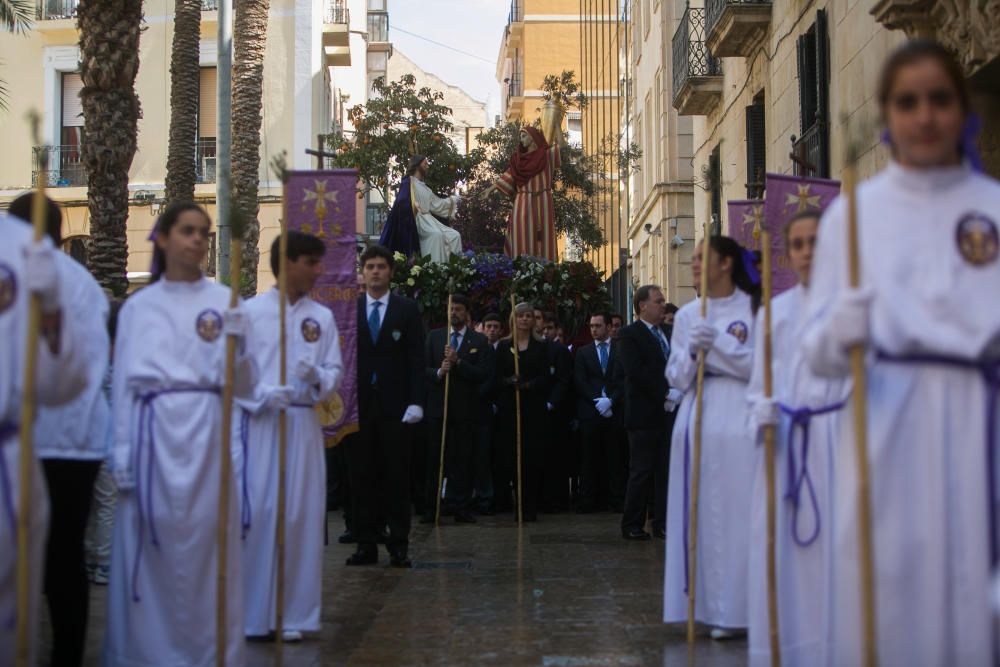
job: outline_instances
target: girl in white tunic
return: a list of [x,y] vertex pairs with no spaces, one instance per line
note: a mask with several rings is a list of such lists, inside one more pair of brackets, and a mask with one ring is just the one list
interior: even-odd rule
[[[1000,213],[1000,185],[963,162],[963,128],[969,109],[962,73],[942,46],[915,41],[903,46],[887,60],[878,96],[894,156],[888,168],[859,187],[857,205],[862,288],[849,290],[845,202],[838,199],[824,215],[809,300],[804,344],[808,361],[818,374],[844,378],[849,372],[849,346],[860,343],[867,347],[867,407],[878,653],[881,665],[994,665],[994,630],[990,602],[991,561],[995,556],[995,458],[1000,360],[1000,268],[997,218]],[[858,562],[857,483],[850,404],[843,412],[833,496],[834,582],[830,665],[862,664],[861,611]]]
[[[827,590],[826,569],[830,540],[830,480],[839,411],[845,403],[845,381],[816,377],[806,363],[799,341],[803,324],[811,265],[818,227],[818,212],[807,212],[791,218],[784,231],[789,262],[801,282],[772,300],[773,399],[764,398],[763,319],[760,312],[755,323],[755,354],[748,395],[751,405],[751,431],[761,444],[760,426],[778,425],[775,460],[777,593],[782,664],[810,666],[823,664]],[[763,447],[757,446],[754,476],[749,567],[749,650],[751,666],[767,667],[771,664],[766,567],[767,560],[766,475]]]
[[[756,273],[749,255],[735,240],[717,235],[710,240],[707,319],[701,319],[699,298],[683,306],[675,316],[672,347],[666,371],[671,388],[684,392],[672,437],[668,492],[664,622],[680,622],[687,619],[688,517],[693,460],[694,408],[698,350],[707,351],[702,426],[702,451],[698,532],[696,599],[696,620],[713,627],[713,638],[723,639],[747,627],[747,563],[753,454],[752,439],[746,430],[746,391],[752,363],[751,325],[759,293],[751,273]],[[691,265],[695,284],[699,284],[702,252],[696,248]]]
[[[64,294],[71,293],[72,287],[58,269],[56,251],[47,239],[38,244],[32,243],[32,229],[21,221],[0,214],[0,303],[0,391],[0,550],[0,665],[14,665],[17,627],[16,606],[17,533],[16,522],[20,494],[19,463],[19,420],[21,411],[23,371],[25,357],[29,294],[35,293],[41,297],[42,329],[37,345],[36,399],[40,405],[61,405],[73,400],[85,389],[88,375],[88,359],[78,344],[80,333],[73,319],[62,317]],[[36,664],[37,632],[46,537],[48,531],[49,503],[40,464],[37,458],[32,464],[31,515],[29,519],[29,664]]]
[[[231,333],[239,338],[233,388],[237,396],[251,396],[255,373],[252,357],[246,354],[248,327],[241,309],[228,310],[229,289],[207,281],[198,268],[207,251],[210,219],[199,205],[184,203],[171,206],[158,221],[155,242],[162,276],[127,300],[120,313],[113,365],[113,473],[122,493],[117,509],[112,549],[105,659],[107,665],[136,667],[170,665],[196,667],[216,664],[216,576],[219,469],[222,453],[220,392],[225,377],[225,337]],[[238,484],[232,480],[228,529],[227,597],[227,664],[243,665],[244,653],[242,582],[240,572]]]
[[[253,351],[262,378],[252,400],[241,400],[233,432],[243,458],[244,511],[243,573],[246,604],[245,629],[247,636],[264,636],[275,630],[277,565],[276,534],[278,490],[279,412],[287,410],[287,455],[285,525],[286,560],[283,625],[285,641],[298,641],[302,633],[320,630],[323,546],[326,507],[324,438],[314,405],[335,397],[343,371],[338,332],[332,311],[307,296],[322,273],[321,259],[326,249],[322,240],[312,235],[290,230],[288,234],[287,263],[288,300],[286,314],[288,385],[280,386],[279,291],[275,288],[248,301],[245,308],[256,336]],[[271,266],[277,277],[280,237],[271,247]]]

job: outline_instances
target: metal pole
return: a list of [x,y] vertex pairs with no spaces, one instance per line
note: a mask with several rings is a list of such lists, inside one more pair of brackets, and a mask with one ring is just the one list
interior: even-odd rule
[[216,207],[218,261],[217,276],[226,277],[230,275],[230,245],[231,233],[229,222],[231,215],[231,147],[232,85],[232,40],[233,30],[232,21],[233,13],[232,8],[233,0],[219,0],[217,22],[217,126],[216,151],[218,168],[216,172]]

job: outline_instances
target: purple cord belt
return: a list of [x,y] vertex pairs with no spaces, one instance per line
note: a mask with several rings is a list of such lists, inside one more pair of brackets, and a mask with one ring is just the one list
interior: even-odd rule
[[[4,508],[3,509],[11,528],[12,532],[16,535],[16,517],[13,503],[12,490],[9,473],[5,458],[0,451],[0,487],[2,487],[2,492]],[[20,432],[17,424],[13,422],[0,422],[0,447],[2,447],[5,439]]]
[[985,443],[987,467],[989,531],[991,564],[995,566],[998,561],[997,531],[995,501],[997,488],[996,471],[996,454],[994,447],[998,432],[998,400],[1000,400],[1000,359],[988,360],[976,360],[935,353],[913,353],[895,354],[877,350],[877,360],[893,363],[940,365],[980,372],[986,386],[986,436]]
[[[794,408],[778,403],[779,409],[789,417],[791,422],[788,433],[787,444],[787,490],[784,498],[792,503],[791,533],[793,540],[799,547],[807,547],[814,543],[819,535],[821,527],[821,514],[814,483],[808,469],[810,424],[813,417],[836,412],[845,407],[846,401],[840,402],[817,408],[802,407]],[[813,532],[806,539],[800,538],[798,522],[801,494],[803,486],[807,488],[815,520]],[[802,441],[800,462],[796,466],[795,445],[795,429],[801,429]]]
[[[153,546],[159,548],[159,541],[155,526],[153,507],[152,479],[155,462],[155,444],[154,429],[155,413],[154,400],[162,395],[181,393],[203,393],[220,394],[219,387],[177,387],[147,391],[139,395],[140,408],[138,430],[138,444],[135,448],[133,466],[135,473],[135,485],[138,514],[139,532],[131,581],[134,602],[140,602],[137,586],[137,579],[141,561],[145,523],[149,523],[150,535]],[[148,448],[148,458],[145,469],[147,490],[145,504],[143,500],[142,457],[145,443]]]
[[252,509],[248,486],[248,474],[249,462],[248,458],[249,444],[249,432],[250,412],[241,408],[240,423],[240,438],[242,449],[243,468],[242,473],[242,491],[241,496],[242,500],[241,515],[241,540],[245,540],[247,534],[251,528],[252,516]]

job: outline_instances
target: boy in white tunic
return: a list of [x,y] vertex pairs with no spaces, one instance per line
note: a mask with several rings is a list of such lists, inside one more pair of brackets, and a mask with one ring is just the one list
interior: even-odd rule
[[[761,443],[761,426],[778,425],[776,457],[774,463],[777,502],[776,522],[777,600],[782,664],[792,666],[821,665],[824,659],[827,588],[826,568],[830,542],[830,482],[839,412],[846,400],[845,381],[814,376],[805,361],[799,341],[803,324],[811,265],[818,228],[818,212],[804,212],[787,222],[784,233],[789,262],[800,283],[772,300],[773,398],[764,398],[763,319],[759,311],[755,324],[755,353],[748,397],[751,405],[751,432]],[[766,567],[766,473],[763,447],[757,447],[754,473],[749,564],[749,653],[751,666],[767,667],[771,664]]]
[[[63,317],[64,295],[71,291],[58,268],[56,252],[49,239],[33,244],[31,227],[0,213],[0,315],[0,414],[0,546],[0,637],[0,665],[14,664],[16,641],[16,597],[17,537],[16,522],[20,492],[19,465],[19,420],[21,412],[23,368],[25,358],[29,295],[38,294],[41,301],[42,327],[37,343],[38,348],[35,399],[42,405],[60,405],[75,399],[86,386],[88,362],[79,345],[79,333],[73,318]],[[31,515],[29,519],[30,586],[29,591],[29,664],[36,664],[36,642],[46,535],[48,527],[49,504],[40,464],[37,460],[32,463]]]
[[[173,204],[158,220],[155,246],[160,272],[152,284],[130,297],[120,312],[113,368],[113,474],[122,493],[117,507],[112,550],[105,663],[133,667],[163,665],[207,667],[216,663],[216,608],[217,538],[221,455],[221,388],[224,382],[226,335],[238,337],[233,389],[237,397],[251,397],[256,373],[252,356],[247,353],[249,328],[242,308],[228,310],[229,289],[205,280],[199,266],[207,251],[210,220],[202,208],[192,203]],[[231,485],[228,534],[226,664],[241,665],[244,661],[242,578],[240,573],[238,485],[234,477]]]
[[[1000,386],[1000,245],[998,238],[1000,184],[972,169],[963,130],[970,107],[962,73],[944,47],[928,42],[910,42],[891,55],[885,67],[878,96],[894,157],[887,169],[861,185],[856,195],[862,288],[848,289],[847,210],[843,199],[834,202],[823,218],[808,304],[804,341],[806,357],[816,373],[836,377],[849,375],[849,348],[857,343],[866,346],[867,406],[878,657],[882,665],[995,665],[995,629],[990,601],[991,572],[996,564],[996,470],[998,390]],[[852,429],[843,427],[837,452],[832,536],[834,540],[831,665],[862,664],[855,447]],[[846,406],[842,424],[852,424],[853,410]]]
[[746,429],[746,389],[752,365],[752,322],[759,294],[759,280],[749,255],[734,239],[713,235],[708,268],[702,268],[702,251],[693,251],[692,270],[695,284],[699,284],[701,270],[708,270],[707,319],[700,318],[700,299],[688,303],[676,312],[671,351],[665,374],[671,387],[683,393],[672,438],[668,488],[664,620],[669,623],[687,620],[688,565],[688,518],[693,455],[694,411],[698,350],[707,352],[702,423],[702,453],[697,545],[696,620],[713,627],[712,638],[724,639],[740,634],[747,626],[747,562],[753,453],[752,440]]
[[[251,352],[261,373],[253,399],[240,399],[241,410],[234,417],[234,444],[243,456],[244,514],[243,570],[246,605],[245,630],[248,636],[264,636],[275,630],[277,565],[276,532],[278,497],[278,432],[280,411],[287,411],[287,450],[285,524],[286,563],[283,624],[285,641],[300,641],[302,633],[320,630],[326,473],[323,434],[314,405],[333,397],[341,380],[342,366],[338,329],[332,311],[308,296],[323,270],[324,241],[312,235],[289,230],[287,249],[287,385],[280,385],[279,293],[277,287],[248,301],[245,307],[256,339]],[[271,246],[271,268],[278,276],[279,237]]]

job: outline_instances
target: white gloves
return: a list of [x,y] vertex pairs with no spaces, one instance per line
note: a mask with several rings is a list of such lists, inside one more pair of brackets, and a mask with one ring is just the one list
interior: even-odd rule
[[135,488],[135,480],[128,461],[129,454],[127,449],[116,449],[111,464],[111,472],[113,481],[120,492],[126,492]]
[[414,404],[407,407],[402,419],[402,422],[406,424],[415,424],[419,422],[423,419],[423,408]]
[[547,411],[551,411],[554,409],[554,405],[552,403],[548,402],[546,403],[547,409]]
[[238,306],[237,307],[228,309],[224,312],[223,319],[223,333],[228,336],[234,336],[238,338],[244,338],[247,334],[249,330],[249,321],[244,310]]
[[675,411],[683,399],[684,393],[677,389],[671,388],[668,392],[664,405],[665,412],[669,413]]
[[756,396],[751,402],[750,408],[751,418],[758,429],[765,426],[778,426],[780,416],[777,402],[772,398],[767,398],[760,396]]
[[693,350],[701,350],[708,351],[712,348],[719,331],[705,320],[700,320],[691,328],[690,335],[690,345]]
[[856,289],[847,289],[836,298],[832,306],[831,315],[831,321],[834,325],[833,334],[834,341],[843,349],[847,349],[855,345],[868,343],[870,333],[870,308],[874,294],[871,288],[858,288]]
[[602,417],[607,418],[612,417],[611,407],[612,409],[612,403],[611,399],[603,395],[602,397],[594,399],[595,407],[597,411]]
[[267,408],[277,411],[286,410],[290,405],[293,398],[294,390],[291,386],[285,385],[264,385],[262,389],[264,404]]
[[26,289],[31,293],[39,294],[42,312],[51,314],[60,308],[59,280],[56,252],[51,243],[46,238],[44,241],[27,246],[24,251],[25,267],[24,272]]
[[319,370],[316,365],[304,359],[300,359],[296,364],[295,373],[296,377],[308,385],[314,385],[319,384],[320,380]]

